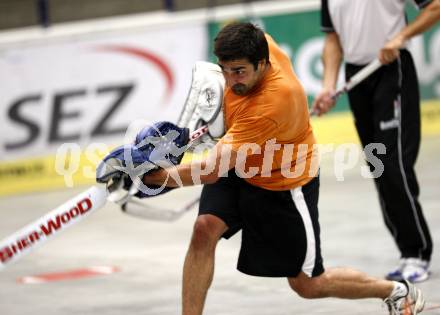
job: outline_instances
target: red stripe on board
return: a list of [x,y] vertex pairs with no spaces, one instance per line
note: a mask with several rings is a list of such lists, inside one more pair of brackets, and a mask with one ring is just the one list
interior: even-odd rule
[[106,275],[114,273],[120,271],[119,267],[107,266],[94,266],[92,267],[61,272],[44,274],[32,276],[27,276],[16,279],[18,283],[27,284],[44,283],[57,281],[70,280],[74,280],[101,275]]

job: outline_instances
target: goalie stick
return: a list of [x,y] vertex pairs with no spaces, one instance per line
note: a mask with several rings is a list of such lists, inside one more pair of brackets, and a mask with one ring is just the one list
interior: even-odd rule
[[126,213],[130,215],[144,219],[163,221],[170,222],[175,221],[181,217],[185,213],[192,209],[196,205],[197,205],[200,199],[200,195],[198,197],[185,204],[182,208],[176,209],[157,207],[145,203],[138,199],[133,199],[126,203],[121,206],[122,210]]
[[[80,221],[105,205],[107,200],[115,203],[121,205],[125,204],[131,197],[137,193],[138,189],[133,184],[127,193],[125,190],[123,195],[119,194],[122,182],[111,182],[108,184],[98,184],[77,195],[40,218],[5,238],[0,243],[0,270],[1,270],[18,260],[48,240],[61,233],[69,227]],[[208,126],[203,126],[190,134],[189,143],[194,141],[206,133],[208,129]],[[180,215],[175,215],[176,219]]]

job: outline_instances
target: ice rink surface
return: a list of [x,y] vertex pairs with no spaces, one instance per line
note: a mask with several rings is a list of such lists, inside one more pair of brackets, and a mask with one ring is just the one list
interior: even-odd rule
[[[0,272],[0,315],[26,315],[30,314],[59,315],[118,315],[122,314],[173,315],[180,313],[181,270],[196,214],[195,208],[176,222],[158,222],[131,217],[124,214],[114,205],[108,203],[105,207],[31,253],[19,261]],[[381,277],[397,263],[398,254],[394,244],[384,225],[372,180],[363,178],[360,174],[361,161],[354,169],[344,172],[344,181],[338,181],[334,175],[334,159],[329,155],[323,159],[321,171],[320,212],[322,249],[325,266],[350,266],[365,271],[374,276]],[[285,279],[252,277],[241,274],[235,268],[240,242],[240,234],[227,241],[221,241],[217,249],[215,278],[207,299],[205,314],[214,315],[233,315],[342,314],[388,314],[380,300],[369,299],[357,301],[335,299],[307,300],[301,298],[290,290]],[[437,249],[440,239],[440,137],[423,138],[417,168],[421,190],[420,199],[432,233],[434,244],[431,279],[419,285],[423,289],[427,302],[425,314],[440,314],[440,255]],[[81,187],[62,191],[0,198],[0,240],[86,189]],[[87,278],[36,284],[24,284],[17,282],[20,277],[85,268],[92,266],[114,266],[120,269],[118,273]],[[183,188],[150,201],[163,206],[178,207],[198,194],[199,188]]]

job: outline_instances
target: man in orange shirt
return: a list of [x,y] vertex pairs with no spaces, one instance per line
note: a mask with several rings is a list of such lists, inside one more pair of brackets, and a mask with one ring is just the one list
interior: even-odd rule
[[182,164],[172,168],[162,169],[144,176],[144,184],[162,185],[167,179],[166,186],[177,187],[177,177],[182,185],[204,184],[199,210],[183,270],[183,315],[201,315],[207,292],[213,278],[215,249],[220,237],[228,238],[242,229],[242,243],[237,268],[242,272],[250,275],[270,277],[286,277],[291,288],[304,298],[338,297],[343,298],[380,298],[385,300],[392,314],[416,314],[423,309],[424,301],[421,292],[408,282],[396,282],[372,278],[360,272],[345,268],[329,268],[324,270],[320,249],[320,230],[318,215],[319,177],[315,158],[315,141],[309,119],[306,95],[291,66],[291,62],[269,35],[250,23],[232,23],[223,28],[215,39],[215,52],[226,82],[224,105],[226,132],[207,157],[198,164]]

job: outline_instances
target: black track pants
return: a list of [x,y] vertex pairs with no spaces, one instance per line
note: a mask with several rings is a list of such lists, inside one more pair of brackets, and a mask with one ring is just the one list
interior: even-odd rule
[[[408,51],[402,50],[399,59],[392,64],[382,67],[363,82],[349,92],[349,103],[355,119],[355,123],[359,136],[364,147],[371,143],[383,143],[386,148],[386,155],[376,155],[382,162],[384,166],[384,172],[375,181],[384,218],[387,227],[393,236],[400,251],[402,257],[418,257],[429,261],[432,253],[432,239],[418,200],[419,188],[414,168],[420,145],[420,100],[417,76],[412,58]],[[346,64],[346,80],[354,75],[362,66]]]

